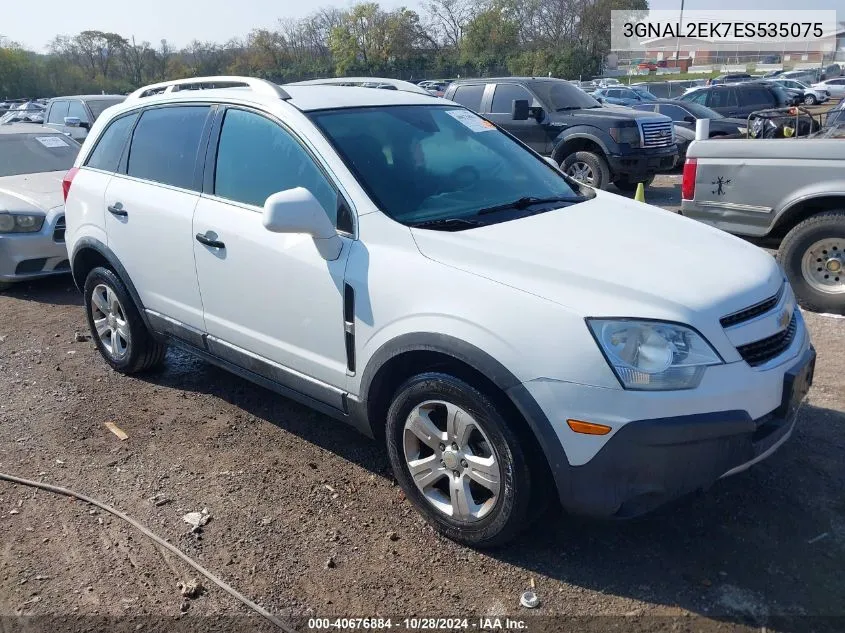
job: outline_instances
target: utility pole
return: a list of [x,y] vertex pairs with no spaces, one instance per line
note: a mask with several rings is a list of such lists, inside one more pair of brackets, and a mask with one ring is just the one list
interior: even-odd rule
[[679,67],[680,40],[682,28],[684,5],[684,0],[681,0],[680,10],[680,14],[678,28],[678,35],[676,39],[675,66]]

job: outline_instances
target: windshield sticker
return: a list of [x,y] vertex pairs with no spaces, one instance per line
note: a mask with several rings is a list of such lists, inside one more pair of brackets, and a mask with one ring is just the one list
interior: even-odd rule
[[48,148],[67,147],[68,143],[64,141],[61,137],[55,136],[48,136],[44,137],[40,136],[35,139],[44,146]]
[[451,116],[469,129],[474,132],[482,132],[494,130],[495,126],[491,123],[483,119],[477,115],[467,110],[447,110],[447,114]]

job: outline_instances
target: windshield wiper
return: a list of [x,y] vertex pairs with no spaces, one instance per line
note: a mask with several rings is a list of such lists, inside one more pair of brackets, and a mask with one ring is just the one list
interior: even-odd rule
[[523,210],[535,205],[559,202],[572,203],[582,202],[588,198],[575,196],[577,197],[548,197],[544,198],[538,197],[523,197],[514,201],[480,209],[476,215],[484,215],[511,209]]
[[442,218],[418,222],[409,225],[413,228],[450,229],[459,230],[478,226],[482,223],[476,220],[465,218]]

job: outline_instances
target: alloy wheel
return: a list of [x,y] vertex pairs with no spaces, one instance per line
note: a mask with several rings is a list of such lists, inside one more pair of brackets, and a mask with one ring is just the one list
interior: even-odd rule
[[92,319],[96,333],[107,353],[114,359],[121,359],[127,355],[131,342],[130,330],[123,307],[114,291],[108,286],[104,284],[99,284],[92,290],[91,301],[91,308]]
[[595,184],[595,176],[591,167],[586,163],[582,161],[576,161],[571,164],[566,171],[567,175],[580,182],[590,185]]
[[448,517],[461,522],[474,522],[482,519],[491,512],[499,499],[502,476],[500,463],[480,423],[464,409],[446,401],[430,400],[417,405],[410,413],[404,425],[403,436],[404,457],[413,482],[430,505]]

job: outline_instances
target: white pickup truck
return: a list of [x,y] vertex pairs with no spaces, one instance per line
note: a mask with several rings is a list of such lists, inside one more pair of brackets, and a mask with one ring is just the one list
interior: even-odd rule
[[736,139],[696,140],[688,148],[682,187],[682,214],[734,234],[759,238],[773,238],[779,242],[778,258],[801,304],[807,309],[845,315],[845,140],[834,138],[820,139]]

